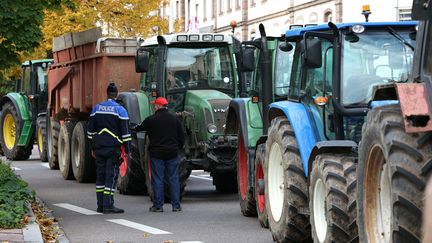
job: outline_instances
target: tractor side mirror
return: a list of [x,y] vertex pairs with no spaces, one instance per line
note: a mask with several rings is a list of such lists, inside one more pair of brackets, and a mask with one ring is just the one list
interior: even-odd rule
[[247,48],[247,47],[243,49],[242,54],[242,60],[241,71],[244,72],[250,72],[254,71],[255,65],[255,48]]
[[313,38],[313,39],[308,38],[304,40],[302,40],[304,49],[304,63],[306,67],[313,68],[318,68],[322,67],[322,49],[321,40],[317,38]]
[[149,61],[149,52],[141,49],[142,50],[138,49],[137,51],[137,55],[135,57],[135,69],[137,73],[143,73],[148,71]]
[[292,44],[287,42],[283,42],[279,44],[279,49],[283,52],[289,52],[294,48]]

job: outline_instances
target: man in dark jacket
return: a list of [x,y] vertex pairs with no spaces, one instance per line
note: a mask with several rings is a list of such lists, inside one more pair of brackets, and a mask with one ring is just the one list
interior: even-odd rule
[[151,164],[151,183],[153,188],[154,196],[153,205],[150,209],[151,212],[163,212],[164,194],[164,175],[167,175],[170,188],[172,205],[172,209],[175,213],[181,211],[180,200],[179,168],[180,160],[178,155],[179,149],[182,149],[184,144],[184,136],[182,126],[179,120],[175,115],[170,113],[166,107],[168,103],[166,99],[162,97],[159,97],[151,103],[154,104],[155,113],[147,118],[140,124],[131,130],[140,131],[146,131],[150,142],[149,144],[149,148]]
[[114,194],[118,172],[118,168],[121,162],[120,156],[121,154],[121,146],[123,145],[126,153],[129,153],[129,144],[131,139],[131,135],[129,129],[129,119],[127,111],[115,101],[118,91],[114,83],[111,83],[107,89],[108,100],[98,104],[93,108],[89,121],[87,135],[91,141],[92,151],[96,157],[96,184],[97,206],[97,212],[110,213],[123,213],[125,210],[114,207]]

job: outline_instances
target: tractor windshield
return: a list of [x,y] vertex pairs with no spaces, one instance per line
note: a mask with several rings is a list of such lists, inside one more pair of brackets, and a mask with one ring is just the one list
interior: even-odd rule
[[226,47],[185,48],[173,47],[169,47],[167,54],[166,72],[167,88],[168,92],[195,89],[218,89],[222,91],[231,93],[234,89],[234,75],[232,57],[230,54],[229,48],[225,46]]
[[44,65],[37,66],[38,85],[39,92],[45,92],[47,89],[47,78],[48,80],[47,73],[47,66],[49,66],[45,63],[42,64]]
[[413,46],[415,46],[415,32],[406,28],[402,29],[388,27],[378,30],[366,30],[365,32],[357,34],[352,33],[344,34],[342,56],[342,102],[345,106],[366,104],[372,99],[373,86],[394,82],[407,82],[413,59]]

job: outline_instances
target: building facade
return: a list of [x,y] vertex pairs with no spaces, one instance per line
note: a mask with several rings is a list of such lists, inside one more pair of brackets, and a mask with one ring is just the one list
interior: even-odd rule
[[[366,20],[362,12],[362,6],[366,4],[370,6],[371,13],[369,17],[369,21],[379,22],[382,21],[401,21],[410,20],[412,0],[381,0],[377,1],[369,0],[170,0],[168,5],[161,9],[161,16],[172,21],[178,20],[182,23],[180,28],[182,32],[191,32],[232,33],[241,40],[248,40],[258,35],[258,27],[261,22],[266,28],[267,35],[271,35],[278,36],[282,34],[292,25],[319,24],[331,21],[336,23],[345,22],[362,22]],[[237,21],[237,28],[233,31],[230,25],[231,20]]]

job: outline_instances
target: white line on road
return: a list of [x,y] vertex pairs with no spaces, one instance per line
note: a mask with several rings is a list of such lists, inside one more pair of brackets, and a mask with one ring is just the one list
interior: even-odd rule
[[202,243],[204,242],[198,241],[179,241],[179,243]]
[[210,178],[200,176],[190,175],[190,177],[200,179],[211,181],[213,180]]
[[60,203],[58,204],[53,204],[56,206],[60,207],[76,212],[86,215],[100,215],[101,213],[83,208],[70,204],[66,203]]
[[45,167],[49,169],[50,169],[49,164],[47,163],[41,163],[41,166]]
[[107,221],[122,225],[128,227],[143,231],[152,234],[171,234],[173,233],[165,231],[155,228],[145,225],[122,219],[109,219]]
[[10,168],[14,171],[18,171],[23,170],[17,167],[12,167]]

